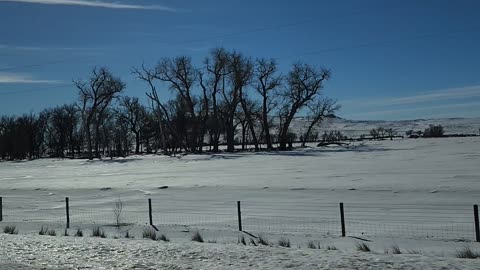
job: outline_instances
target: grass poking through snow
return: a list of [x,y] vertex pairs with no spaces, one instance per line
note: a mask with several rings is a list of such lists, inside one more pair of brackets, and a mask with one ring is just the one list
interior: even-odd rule
[[238,244],[246,245],[246,241],[244,236],[242,235],[243,236],[239,237],[238,242]]
[[193,235],[191,240],[195,242],[198,242],[203,243],[204,241],[203,237],[202,236],[199,231],[196,231]]
[[47,227],[42,226],[39,232],[39,235],[44,235],[55,236],[57,235],[55,230],[51,229],[50,229]]
[[402,253],[398,245],[397,244],[393,245],[390,249],[392,254],[402,254]]
[[473,251],[469,246],[465,246],[465,247],[461,249],[456,251],[456,256],[457,258],[472,259],[476,259],[480,258],[480,253],[476,251]]
[[41,228],[39,232],[39,235],[46,235],[48,231],[48,227],[41,226]]
[[266,246],[270,246],[270,243],[268,239],[264,236],[263,235],[259,235],[258,240],[258,244],[260,244]]
[[406,253],[410,254],[414,254],[419,255],[423,254],[422,250],[418,249],[411,249],[406,251],[408,252]]
[[15,225],[10,225],[12,226],[6,226],[3,228],[3,232],[6,234],[18,234],[18,230]]
[[364,243],[356,243],[356,250],[359,251],[366,252],[370,252],[371,250],[368,244]]
[[311,249],[317,249],[317,247],[315,243],[313,242],[315,241],[310,241],[307,243],[307,247]]
[[107,238],[107,236],[103,229],[99,227],[95,227],[92,231],[92,235],[91,235],[92,237]]
[[154,241],[158,240],[157,239],[156,231],[153,228],[149,227],[145,227],[142,233],[142,237],[146,239],[150,239]]
[[290,240],[286,238],[283,238],[283,237],[279,239],[278,244],[279,246],[284,247],[290,248],[291,247]]
[[[157,234],[156,230],[150,227],[145,227],[142,234],[142,237],[146,239],[150,239],[154,241],[162,241],[169,242],[170,240],[167,236],[161,233],[159,234]],[[126,238],[130,238],[128,234],[126,234]]]
[[83,231],[79,228],[78,228],[74,236],[77,237],[83,237]]
[[162,234],[160,234],[157,238],[157,240],[167,242],[171,241],[170,240],[166,235]]
[[336,246],[332,245],[331,246],[327,246],[327,250],[338,250]]

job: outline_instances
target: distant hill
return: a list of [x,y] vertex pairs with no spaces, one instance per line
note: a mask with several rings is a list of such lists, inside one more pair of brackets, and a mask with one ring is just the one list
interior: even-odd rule
[[[443,125],[446,134],[479,134],[480,124],[480,118],[454,118],[432,119],[403,120],[395,121],[375,121],[349,120],[335,117],[333,118],[329,118],[314,129],[321,134],[325,130],[338,130],[350,137],[357,137],[363,134],[368,134],[371,129],[379,127],[392,128],[396,130],[399,135],[404,135],[406,131],[411,130],[422,130],[422,131],[430,125]],[[292,128],[298,134],[300,134],[308,128],[309,122],[306,118],[301,117],[295,119],[292,124]]]

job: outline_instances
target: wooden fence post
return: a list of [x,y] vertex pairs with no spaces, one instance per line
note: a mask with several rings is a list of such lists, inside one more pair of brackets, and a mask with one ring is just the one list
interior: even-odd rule
[[237,201],[237,207],[238,221],[239,231],[243,231],[242,228],[242,224],[241,209],[241,202],[239,201]]
[[70,228],[70,222],[69,207],[69,197],[67,197],[65,198],[66,208],[66,227],[67,229]]
[[153,225],[152,209],[151,198],[148,199],[149,213],[149,223],[152,227]]
[[345,237],[346,236],[345,223],[344,210],[344,206],[343,202],[341,203],[340,204],[340,209],[341,223],[342,237]]
[[474,205],[474,214],[475,232],[476,242],[480,242],[480,231],[479,216],[478,205]]
[[0,222],[3,221],[3,199],[4,198],[0,197]]

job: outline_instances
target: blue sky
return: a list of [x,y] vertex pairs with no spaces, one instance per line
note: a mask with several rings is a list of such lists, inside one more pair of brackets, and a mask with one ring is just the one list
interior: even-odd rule
[[478,17],[480,1],[420,0],[395,1],[375,0],[356,1],[290,0],[263,1],[181,0],[92,1],[86,0],[0,0],[0,114],[16,114],[38,112],[47,107],[73,102],[78,96],[71,79],[87,78],[93,66],[107,66],[127,83],[126,94],[138,96],[145,101],[145,86],[130,73],[130,68],[141,64],[154,65],[159,58],[181,55],[191,56],[198,65],[210,48],[218,46],[241,51],[253,57],[272,57],[277,59],[284,74],[293,62],[301,60],[311,64],[332,69],[334,77],[325,85],[325,95],[336,98],[343,106],[338,115],[351,119],[407,119],[441,117],[480,117],[480,21]]

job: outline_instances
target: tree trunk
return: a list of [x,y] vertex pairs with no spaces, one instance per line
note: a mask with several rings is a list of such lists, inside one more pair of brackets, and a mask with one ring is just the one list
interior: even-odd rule
[[96,158],[100,158],[100,144],[99,140],[100,136],[99,137],[100,129],[98,122],[95,126],[95,154]]
[[211,144],[213,144],[213,152],[219,152],[219,144],[220,132],[218,115],[218,111],[216,98],[215,93],[212,95],[213,115],[214,115],[213,124],[214,125],[213,130],[214,134],[213,135],[213,141],[211,141]]
[[92,145],[92,143],[91,132],[89,127],[86,128],[87,142],[87,146],[88,156],[89,160],[93,160]]
[[226,134],[227,148],[227,152],[234,152],[235,150],[235,142],[234,138],[235,134],[235,128],[233,124],[233,119],[232,121],[228,121],[227,126]]
[[245,121],[241,123],[242,127],[242,150],[244,151],[246,147],[246,132],[247,132],[246,128]]
[[140,152],[140,133],[138,132],[134,132],[135,138],[135,142],[136,146],[135,147],[135,154],[137,154],[137,156]]
[[290,124],[293,118],[293,115],[295,114],[290,114],[286,120],[286,121],[283,126],[280,135],[280,145],[279,147],[281,151],[285,151],[287,150],[288,136],[288,132]]
[[256,153],[257,152],[259,151],[258,142],[256,135],[255,130],[251,116],[250,111],[249,112],[245,101],[242,97],[241,102],[241,104],[243,108],[245,115],[247,124],[250,130],[251,136],[252,134],[252,138],[254,145]]
[[263,124],[264,128],[265,136],[267,147],[270,151],[271,150],[273,149],[270,132],[268,120],[267,101],[266,97],[264,97],[263,100],[263,110],[262,108]]
[[324,115],[320,115],[316,117],[315,117],[310,124],[308,128],[306,134],[305,132],[304,138],[302,142],[302,147],[304,147],[308,138],[310,135],[311,131],[313,128],[323,116]]

